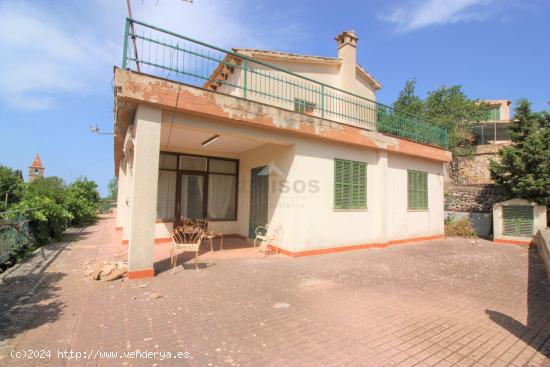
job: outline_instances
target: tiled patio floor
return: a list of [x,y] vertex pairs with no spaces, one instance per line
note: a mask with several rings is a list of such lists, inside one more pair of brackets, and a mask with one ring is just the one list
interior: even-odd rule
[[[121,252],[112,239],[112,220],[104,220],[86,230],[54,259],[44,272],[20,277],[14,274],[0,288],[1,365],[100,365],[269,366],[469,366],[550,366],[550,286],[535,250],[481,241],[476,245],[460,238],[375,249],[294,259],[281,256],[262,259],[253,248],[235,249],[200,257],[204,268],[198,273],[190,266],[185,270],[180,266],[173,276],[168,269],[169,262],[159,264],[161,271],[153,281],[94,282],[82,276],[82,262],[89,258],[103,258]],[[188,359],[130,358],[121,354],[125,351],[187,353]],[[52,350],[52,359],[15,359],[10,356],[11,350]],[[23,295],[38,279],[42,279],[33,296],[17,303],[15,288]],[[82,352],[81,360],[58,360],[58,351]],[[119,353],[115,358],[101,359],[95,354],[97,350]]]

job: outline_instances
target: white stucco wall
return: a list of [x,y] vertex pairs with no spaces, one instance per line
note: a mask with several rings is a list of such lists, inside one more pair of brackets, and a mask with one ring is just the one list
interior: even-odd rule
[[[274,185],[282,179],[287,181],[290,190],[286,193],[270,189],[269,220],[273,227],[282,229],[281,246],[286,249],[293,252],[341,246],[375,243],[384,243],[388,241],[439,235],[443,234],[443,165],[432,161],[412,158],[395,154],[389,155],[386,167],[377,151],[359,149],[336,144],[301,139],[294,141],[293,147],[275,149],[271,146],[266,146],[244,154],[241,159],[241,180],[249,180],[250,169],[273,162],[281,171],[288,172],[284,177],[270,177],[270,185]],[[334,174],[334,158],[358,161],[367,163],[367,210],[333,210]],[[407,169],[428,172],[429,207],[428,211],[408,211],[407,206]],[[246,235],[248,231],[249,185],[245,189],[246,194],[239,197],[239,230],[242,235]],[[308,189],[313,181],[318,189],[312,192]]]
[[[239,137],[261,142],[262,146],[240,153],[224,154],[228,157],[239,159],[238,221],[226,222],[212,222],[211,226],[228,234],[248,235],[250,200],[250,169],[271,164],[268,219],[271,226],[280,229],[280,246],[289,251],[295,252],[352,245],[377,243],[443,234],[443,164],[435,161],[372,149],[363,148],[285,134],[274,131],[215,121],[196,116],[180,114],[174,120],[173,128],[219,134],[223,136]],[[367,163],[367,210],[333,210],[334,174],[334,158],[358,161]],[[408,211],[407,206],[407,169],[428,172],[429,207],[428,211]],[[155,238],[167,238],[171,229],[170,223],[155,223]],[[200,155],[201,151],[190,149],[184,146],[178,147],[161,145],[159,149]],[[204,150],[201,154],[223,156],[223,152]],[[163,123],[168,119],[172,122],[171,116],[164,114]],[[130,168],[126,173],[126,178],[131,177],[132,172]]]
[[[389,195],[387,196],[388,204],[388,239],[394,240],[443,234],[444,230],[444,169],[442,163],[396,154],[388,154],[388,179],[387,184]],[[414,170],[428,173],[428,211],[408,210],[407,170]]]

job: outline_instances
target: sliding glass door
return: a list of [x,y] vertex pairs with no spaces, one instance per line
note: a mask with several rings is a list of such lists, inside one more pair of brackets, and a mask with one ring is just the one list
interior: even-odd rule
[[204,219],[205,217],[204,199],[205,195],[205,174],[182,174],[180,184],[180,218],[197,219]]
[[183,218],[194,219],[207,219],[211,221],[233,221],[237,219],[238,171],[238,160],[224,158],[197,156],[174,153],[161,153],[160,160],[157,205],[157,220],[170,221],[179,224]]

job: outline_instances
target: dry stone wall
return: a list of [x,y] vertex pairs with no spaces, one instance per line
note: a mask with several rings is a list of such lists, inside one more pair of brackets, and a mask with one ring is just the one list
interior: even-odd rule
[[492,211],[492,205],[505,199],[496,192],[496,188],[492,185],[472,186],[458,186],[454,185],[447,188],[446,210],[450,211],[467,212],[488,212]]
[[450,168],[450,173],[449,171],[451,182],[455,185],[479,185],[492,184],[493,180],[491,179],[489,167],[490,165],[490,161],[498,159],[497,151],[507,144],[502,144],[500,145],[482,145],[476,146],[475,152],[469,156],[454,156],[449,168]]

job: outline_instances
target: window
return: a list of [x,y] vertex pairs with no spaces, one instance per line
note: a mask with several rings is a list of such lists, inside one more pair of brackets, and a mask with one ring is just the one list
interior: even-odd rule
[[494,107],[488,108],[486,109],[487,113],[487,121],[499,121],[500,119],[500,106],[498,107]]
[[209,219],[219,220],[228,219],[236,219],[236,201],[237,179],[237,161],[233,160],[209,159],[208,170],[208,201],[207,210]]
[[334,209],[367,209],[367,167],[366,163],[345,160],[335,159],[334,168]]
[[159,173],[158,185],[157,204],[157,220],[169,220],[173,219],[175,211],[176,195],[176,171],[160,170]]
[[159,173],[158,180],[157,203],[157,220],[172,220],[174,217],[176,200],[177,168],[177,162],[178,156],[174,154],[161,154],[159,158]]
[[424,172],[413,171],[409,170],[408,173],[408,210],[428,210],[428,188],[427,179],[428,175]]
[[180,159],[180,167],[179,165],[180,170],[205,171],[206,171],[207,164],[208,160],[207,158],[188,156],[181,156]]
[[301,99],[295,98],[294,101],[294,111],[300,113],[309,114],[314,112],[316,105],[317,104]]
[[185,218],[217,220],[236,220],[237,214],[237,192],[238,160],[192,156],[173,153],[161,153],[159,160],[159,175],[157,201],[157,219],[168,221],[180,216]]

